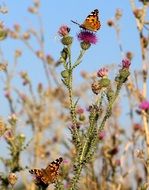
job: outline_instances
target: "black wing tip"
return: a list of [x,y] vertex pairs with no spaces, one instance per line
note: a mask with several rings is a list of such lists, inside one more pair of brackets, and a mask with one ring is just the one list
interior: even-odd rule
[[28,171],[30,172],[29,173],[33,174],[34,171],[32,169]]
[[62,156],[61,158],[60,156],[59,161],[62,162],[63,160]]
[[97,9],[95,9],[94,12],[99,13],[99,10]]

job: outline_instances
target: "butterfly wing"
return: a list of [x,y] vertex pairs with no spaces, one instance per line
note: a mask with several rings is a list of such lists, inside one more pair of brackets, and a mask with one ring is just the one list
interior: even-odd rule
[[54,161],[50,163],[44,171],[45,174],[42,178],[43,181],[47,182],[48,180],[48,183],[54,183],[56,181],[58,174],[58,172],[60,165],[63,160],[61,157],[59,158]]
[[61,163],[64,160],[61,157],[52,162],[44,169],[33,169],[28,171],[35,176],[37,183],[42,185],[47,186],[51,183],[54,183],[56,181],[58,174],[59,167]]
[[43,175],[43,169],[32,169],[28,171],[36,177],[34,178],[41,179]]
[[98,16],[99,11],[96,9],[95,10],[91,12],[91,14],[87,16],[87,17],[83,23],[84,24],[80,25],[81,28],[95,32],[100,29],[101,26]]

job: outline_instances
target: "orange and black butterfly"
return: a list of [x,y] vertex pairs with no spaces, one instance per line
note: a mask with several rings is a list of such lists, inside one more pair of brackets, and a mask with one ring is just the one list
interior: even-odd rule
[[101,26],[101,24],[99,20],[98,13],[99,13],[98,9],[96,9],[90,13],[87,17],[83,23],[84,24],[80,24],[76,22],[71,20],[72,22],[78,25],[79,25],[79,27],[85,30],[86,30],[90,31],[95,32],[99,30]]
[[39,185],[47,187],[49,184],[54,183],[56,182],[54,181],[56,181],[59,174],[59,169],[60,165],[63,160],[63,158],[59,157],[61,158],[59,158],[52,162],[44,169],[32,169],[28,171],[35,176],[36,184]]

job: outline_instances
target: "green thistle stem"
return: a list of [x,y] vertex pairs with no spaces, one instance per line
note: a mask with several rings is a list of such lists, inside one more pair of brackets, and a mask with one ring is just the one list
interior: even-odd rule
[[73,176],[71,187],[69,190],[76,190],[77,184],[80,177],[81,172],[83,167],[85,163],[85,158],[86,160],[87,155],[89,152],[89,150],[92,145],[91,140],[93,136],[94,127],[97,125],[95,125],[96,119],[96,114],[95,110],[91,113],[90,118],[90,126],[88,130],[87,135],[85,142],[83,146],[82,152],[79,158],[79,162],[76,168],[74,178]]
[[118,83],[117,86],[117,88],[114,96],[112,100],[110,101],[106,111],[106,114],[103,119],[101,123],[101,124],[98,129],[98,133],[102,131],[104,129],[104,125],[105,125],[107,119],[111,116],[112,112],[112,108],[113,104],[118,96],[119,94],[123,83]]
[[72,180],[72,183],[70,188],[68,189],[71,190],[76,190],[77,188],[77,184],[79,180],[80,176],[83,166],[82,163],[80,166],[76,168],[75,175]]
[[72,84],[73,80],[73,69],[78,66],[81,62],[81,60],[83,56],[85,51],[81,50],[79,55],[76,61],[72,67],[71,58],[71,50],[69,45],[68,47],[68,64],[69,68],[68,69],[69,73],[69,77],[68,90],[69,94],[70,108],[70,112],[72,120],[72,121],[74,132],[75,140],[77,137],[77,142],[80,143],[80,139],[77,127],[77,120],[76,113],[75,109],[76,105],[73,101],[73,92],[72,88],[73,82]]
[[90,118],[90,124],[87,134],[86,140],[83,147],[81,156],[80,157],[80,163],[82,163],[86,157],[86,156],[88,152],[88,150],[91,145],[91,139],[93,134],[92,134],[94,130],[96,118],[96,114],[95,111],[91,113]]
[[70,108],[70,112],[72,120],[73,125],[76,133],[77,133],[76,126],[77,126],[77,122],[75,108],[74,104],[75,105],[73,101],[73,92],[72,88],[73,82],[72,84],[73,78],[73,72],[71,60],[71,50],[69,45],[68,47],[68,55],[69,59],[68,64],[69,68],[68,69],[69,73],[69,77],[68,90],[69,94]]
[[55,184],[55,190],[64,190],[64,187],[61,181],[57,181]]

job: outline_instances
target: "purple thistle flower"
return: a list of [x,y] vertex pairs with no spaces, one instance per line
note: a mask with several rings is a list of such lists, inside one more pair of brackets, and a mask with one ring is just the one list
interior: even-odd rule
[[84,113],[84,109],[80,107],[78,107],[76,111],[78,115],[79,114],[80,115]]
[[106,135],[105,131],[101,131],[98,136],[99,140],[103,140],[104,139]]
[[59,28],[58,32],[59,36],[63,37],[69,34],[70,30],[70,29],[67,25],[63,25]]
[[145,111],[149,110],[149,101],[145,100],[141,102],[139,106],[140,109]]
[[108,75],[108,69],[106,68],[100,68],[102,69],[98,70],[97,75],[99,77],[104,77]]
[[131,65],[131,61],[127,58],[126,58],[122,60],[122,67],[128,69],[129,69],[130,65]]
[[81,30],[80,33],[79,32],[77,36],[79,41],[91,44],[96,44],[98,40],[96,34],[93,33],[89,31],[85,30]]

